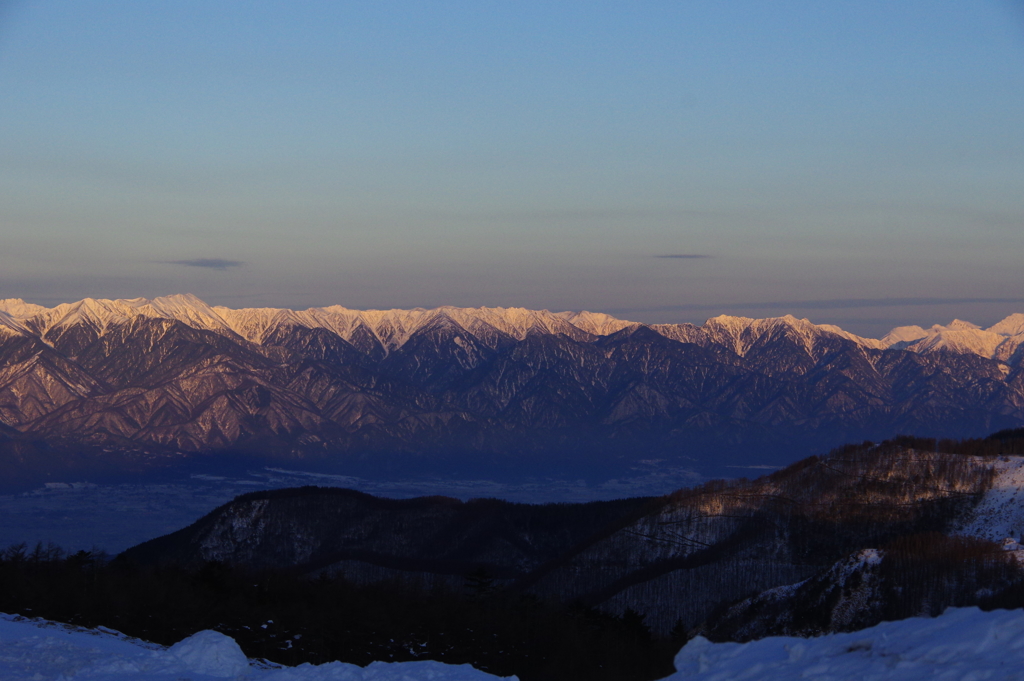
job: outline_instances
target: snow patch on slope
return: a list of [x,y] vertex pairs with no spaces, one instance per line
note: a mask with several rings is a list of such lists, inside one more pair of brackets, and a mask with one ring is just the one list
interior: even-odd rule
[[998,542],[1010,536],[1019,540],[1024,529],[1024,456],[1008,456],[997,460],[994,465],[996,477],[991,488],[985,494],[970,516],[954,528],[953,533],[974,536]]
[[0,309],[0,334],[9,335],[22,335],[28,332],[22,323],[11,315]]

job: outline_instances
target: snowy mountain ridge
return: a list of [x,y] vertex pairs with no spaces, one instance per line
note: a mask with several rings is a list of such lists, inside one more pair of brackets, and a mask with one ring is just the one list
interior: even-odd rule
[[800,339],[809,350],[823,334],[842,337],[870,349],[898,348],[922,354],[941,350],[1009,361],[1024,342],[1024,314],[1016,313],[986,329],[958,319],[945,326],[937,324],[926,330],[917,326],[897,327],[880,339],[863,338],[830,324],[817,324],[790,315],[760,319],[722,315],[708,319],[702,327],[690,324],[640,324],[602,313],[537,310],[522,308],[462,308],[447,306],[431,309],[354,310],[337,305],[303,310],[279,308],[233,308],[210,306],[192,294],[179,294],[151,299],[85,299],[48,308],[18,299],[0,300],[0,328],[10,332],[32,333],[44,338],[62,328],[82,323],[100,332],[116,325],[126,324],[138,317],[175,320],[194,328],[239,336],[251,342],[260,343],[279,326],[329,330],[349,342],[368,334],[389,351],[402,346],[416,331],[434,325],[454,324],[491,345],[502,335],[522,341],[530,333],[564,334],[575,339],[606,336],[631,328],[646,326],[669,338],[698,344],[721,343],[741,356],[765,334],[786,333]]
[[1009,317],[987,331],[962,323],[930,329],[900,328],[882,340],[864,339],[838,328],[788,316],[764,319],[718,316],[702,324],[638,324],[595,312],[554,312],[512,308],[454,308],[358,311],[336,306],[303,310],[211,307],[191,294],[148,299],[86,300],[46,308],[16,299],[0,300],[0,465],[11,466],[0,485],[35,465],[34,481],[51,475],[79,451],[145,452],[148,462],[180,456],[179,452],[231,452],[334,464],[345,456],[372,457],[419,457],[419,463],[444,455],[524,470],[526,454],[541,468],[557,459],[587,472],[647,460],[673,461],[720,475],[736,474],[722,466],[777,465],[851,441],[880,440],[902,433],[929,433],[941,437],[975,437],[1024,424],[1024,334],[1006,335],[1019,329],[1024,316]]

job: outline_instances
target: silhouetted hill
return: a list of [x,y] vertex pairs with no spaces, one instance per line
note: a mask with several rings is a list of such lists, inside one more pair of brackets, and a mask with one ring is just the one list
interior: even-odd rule
[[211,561],[253,569],[284,569],[302,575],[331,574],[364,584],[394,579],[423,587],[439,583],[458,590],[474,574],[501,590],[565,603],[580,602],[619,615],[631,610],[645,615],[647,624],[664,633],[680,622],[685,628],[698,625],[723,604],[773,588],[806,580],[863,549],[883,549],[913,536],[942,536],[968,515],[993,483],[997,458],[1024,452],[1024,439],[1004,436],[984,440],[944,441],[911,438],[839,448],[825,457],[812,457],[755,480],[716,481],[661,497],[581,504],[523,505],[494,500],[461,501],[438,497],[403,500],[381,499],[348,490],[304,488],[247,494],[219,508],[189,527],[125,551],[124,559],[151,564],[175,564],[195,568]]

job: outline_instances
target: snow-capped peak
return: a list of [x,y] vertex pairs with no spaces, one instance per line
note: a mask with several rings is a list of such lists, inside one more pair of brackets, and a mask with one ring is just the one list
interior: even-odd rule
[[713,340],[733,349],[738,355],[744,355],[757,340],[769,332],[783,331],[791,338],[802,344],[808,353],[812,353],[817,342],[824,334],[837,335],[867,347],[878,347],[879,342],[871,339],[864,339],[832,325],[817,325],[805,318],[799,318],[789,314],[783,316],[761,319],[721,315],[707,320],[702,328]]
[[619,319],[607,314],[584,311],[578,312],[562,312],[557,315],[577,327],[589,333],[596,335],[609,335],[631,326],[635,326],[637,323]]
[[919,326],[914,325],[910,326],[901,326],[893,329],[880,340],[881,346],[887,348],[902,343],[910,343],[922,339],[928,335],[928,331]]
[[882,349],[886,347],[881,340],[861,337],[846,331],[836,325],[826,324],[816,325],[821,330],[844,338],[852,341],[864,347],[868,347],[874,349]]
[[953,351],[962,354],[974,354],[989,358],[995,358],[1000,345],[1004,343],[1005,337],[992,332],[983,330],[979,327],[970,323],[955,319],[949,326],[934,325],[924,337],[908,345],[906,349],[920,353],[926,353],[939,350]]
[[124,302],[131,304],[139,313],[149,317],[173,319],[184,323],[194,328],[219,331],[227,331],[231,328],[222,317],[211,307],[197,297],[191,294],[178,294],[146,300],[142,298]]
[[1024,314],[1016,313],[1009,316],[986,330],[1004,336],[1011,336],[1024,335]]
[[51,329],[81,324],[91,327],[102,334],[111,326],[125,324],[138,317],[178,320],[194,328],[221,330],[228,330],[227,325],[205,303],[190,294],[151,299],[142,298],[113,300],[87,298],[74,303],[59,305],[53,308],[42,308],[34,314],[24,318],[25,323],[44,335]]
[[[89,298],[48,308],[15,299],[0,300],[0,326],[7,333],[32,333],[45,337],[52,328],[86,324],[102,335],[112,325],[124,324],[138,317],[175,320],[193,328],[240,336],[258,344],[273,330],[283,327],[301,327],[326,330],[356,344],[379,343],[385,352],[398,348],[419,330],[438,323],[455,324],[493,348],[503,336],[522,340],[532,333],[565,334],[578,340],[609,335],[640,324],[597,312],[554,312],[521,308],[464,308],[447,306],[431,309],[353,310],[339,305],[301,310],[270,308],[233,309],[219,306],[213,307],[190,293],[160,297],[110,300]],[[899,348],[922,354],[938,350],[975,355],[1016,364],[1024,338],[1024,314],[1017,313],[986,329],[960,319],[925,330],[919,326],[898,326],[880,340],[860,337],[832,324],[818,324],[790,315],[762,319],[725,315],[709,318],[702,326],[672,324],[652,325],[655,331],[678,341],[721,345],[743,356],[764,335],[781,333],[804,346],[810,354],[824,335],[841,337],[869,349]]]
[[39,314],[48,310],[44,306],[28,303],[19,298],[12,298],[8,299],[0,299],[0,310],[17,319],[22,319]]
[[940,350],[962,354],[973,354],[1005,362],[1010,360],[1024,341],[1024,314],[1014,314],[988,329],[983,329],[977,325],[960,319],[955,319],[947,325],[936,324],[926,330],[918,326],[905,326],[895,328],[879,341],[882,348],[904,349],[919,353],[927,353]]

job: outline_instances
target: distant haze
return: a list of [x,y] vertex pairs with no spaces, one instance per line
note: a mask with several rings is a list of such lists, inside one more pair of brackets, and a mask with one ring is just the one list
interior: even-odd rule
[[643,322],[698,322],[721,313],[761,317],[791,313],[876,338],[895,325],[947,323],[956,316],[987,326],[1024,306],[1024,13],[1010,0],[825,3],[492,3],[176,2],[14,0],[0,3],[0,295],[42,303],[193,292],[214,305],[244,306],[386,308],[484,305],[602,311]]

